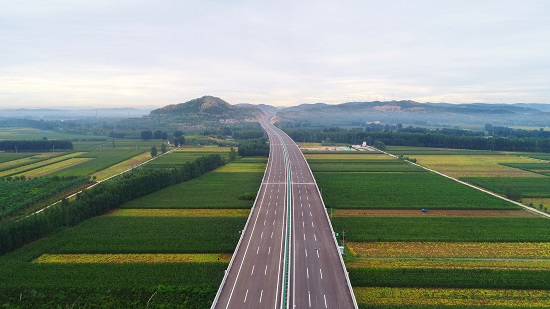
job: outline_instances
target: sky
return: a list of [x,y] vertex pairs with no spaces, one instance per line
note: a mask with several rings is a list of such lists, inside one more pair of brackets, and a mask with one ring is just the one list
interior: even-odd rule
[[241,0],[92,0],[0,0],[0,108],[24,107],[31,108],[80,106],[107,107],[160,106],[183,102],[205,95],[217,96],[231,103],[260,103],[282,106],[321,102],[332,104],[353,101],[414,100],[420,102],[485,103],[550,103],[550,1],[542,0],[375,0],[279,0],[275,1]]

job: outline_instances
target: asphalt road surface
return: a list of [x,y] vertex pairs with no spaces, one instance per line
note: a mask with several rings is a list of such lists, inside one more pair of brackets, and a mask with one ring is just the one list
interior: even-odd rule
[[270,143],[270,156],[258,195],[234,255],[211,308],[358,308],[343,263],[339,254],[331,226],[317,186],[307,163],[298,147],[292,139],[265,119],[260,122],[268,134]]

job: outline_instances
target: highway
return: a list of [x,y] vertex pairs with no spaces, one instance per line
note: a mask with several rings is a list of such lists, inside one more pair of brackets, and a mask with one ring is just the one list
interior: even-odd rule
[[267,119],[262,119],[260,123],[269,136],[270,146],[270,154],[264,177],[255,202],[227,271],[211,308],[358,308],[340,256],[328,217],[317,186],[310,169],[298,146],[283,132],[270,123]]

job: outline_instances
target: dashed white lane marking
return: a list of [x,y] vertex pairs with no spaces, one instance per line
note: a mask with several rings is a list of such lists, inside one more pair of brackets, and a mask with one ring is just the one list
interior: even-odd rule
[[273,225],[274,227],[275,223],[276,220],[273,221]]
[[303,216],[303,212],[301,212],[302,218]]
[[259,302],[261,303],[262,302],[263,290],[261,290],[261,292]]
[[257,251],[257,255],[259,252],[260,246],[259,248],[258,246]]
[[310,291],[308,291],[308,299],[309,307],[311,307],[311,300]]
[[304,240],[306,239],[305,234],[304,232],[303,236]]
[[307,267],[306,269],[306,275],[308,279],[309,277],[309,271]]
[[326,295],[325,294],[323,295],[324,299],[325,308],[329,308],[327,306]]
[[266,220],[264,220],[264,224],[262,225],[266,225]]
[[323,269],[319,269],[320,273],[320,278],[323,279],[322,270]]
[[272,230],[271,237],[269,238],[273,238],[273,232]]
[[267,273],[267,269],[268,265],[267,264],[264,271],[264,275],[268,274]]
[[247,297],[248,293],[248,289],[247,288],[245,295],[244,302],[246,302]]
[[268,254],[270,254],[270,248],[272,247],[269,247],[268,250]]
[[316,250],[318,258],[320,258],[319,254],[319,250]]
[[312,216],[312,213],[310,211],[310,216]]
[[261,233],[261,238],[263,238],[263,234],[264,232]]
[[305,257],[307,257],[307,249],[303,249],[305,250]]
[[314,223],[312,222],[311,221],[312,227],[314,227]]
[[311,208],[311,204],[308,204],[308,207]]
[[317,241],[316,236],[314,233],[314,240]]
[[303,227],[305,227],[305,222],[303,220],[302,224],[303,222]]
[[255,267],[255,265],[253,265],[251,273],[251,275],[253,275]]

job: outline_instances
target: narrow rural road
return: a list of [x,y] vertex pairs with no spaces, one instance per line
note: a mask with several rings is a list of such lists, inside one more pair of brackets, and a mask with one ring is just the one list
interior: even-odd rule
[[357,308],[357,304],[342,260],[338,250],[333,231],[316,183],[309,167],[299,148],[291,138],[264,118],[260,122],[270,139],[270,156],[261,186],[254,205],[229,266],[211,308]]

